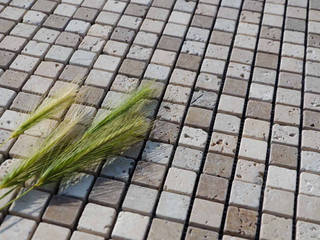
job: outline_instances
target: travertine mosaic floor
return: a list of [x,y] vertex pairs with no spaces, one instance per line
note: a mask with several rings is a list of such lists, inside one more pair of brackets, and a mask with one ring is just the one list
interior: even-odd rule
[[[150,101],[150,116],[156,116],[154,128],[146,141],[117,159],[112,165],[85,172],[81,182],[66,189],[55,185],[34,191],[17,202],[1,215],[0,239],[33,240],[164,239],[186,239],[190,240],[215,239],[231,240],[240,239],[320,239],[320,0],[130,0],[0,0],[0,137],[2,142],[43,98],[62,88],[76,77],[83,91],[89,92],[89,97],[75,105],[94,115],[102,109],[115,105],[131,90],[140,84],[155,79],[160,94]],[[27,155],[39,138],[39,131],[32,129],[24,135],[0,148],[0,161],[14,161]],[[45,134],[58,124],[59,118],[44,121],[39,129]]]

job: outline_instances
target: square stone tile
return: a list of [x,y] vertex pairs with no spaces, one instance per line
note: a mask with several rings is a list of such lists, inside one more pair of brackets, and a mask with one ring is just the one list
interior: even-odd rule
[[43,24],[43,26],[50,28],[52,28],[59,31],[63,31],[65,28],[70,19],[69,17],[63,16],[52,14],[51,14],[46,20]]
[[168,80],[170,72],[170,67],[163,66],[156,64],[149,64],[144,75],[144,78],[162,81],[165,82]]
[[297,127],[287,126],[285,125],[275,124],[273,125],[272,134],[272,142],[276,143],[280,143],[285,144],[296,146],[298,145],[299,129]]
[[[126,8],[127,4],[124,2],[118,2],[115,0],[111,0],[113,1],[109,1],[104,5],[103,10],[111,11],[115,12],[122,13],[125,8]],[[128,8],[130,6],[129,4]]]
[[37,146],[41,143],[41,139],[39,139],[39,138],[27,135],[20,135],[18,138],[18,139],[10,150],[9,153],[10,156],[16,158],[25,158],[30,156],[35,150],[36,146]]
[[[85,207],[82,213],[78,224],[77,229],[83,231],[93,234],[96,234],[104,237],[109,235],[110,231],[111,228],[116,216],[116,212],[115,209],[91,203],[88,203]],[[97,218],[98,214],[104,216],[100,218]]]
[[202,156],[203,152],[201,151],[188,148],[180,146],[178,146],[175,152],[175,153],[172,164],[173,166],[184,169],[196,171],[196,172],[199,170],[202,158]]
[[86,174],[81,173],[75,176],[74,176],[70,179],[64,179],[60,185],[58,193],[60,195],[68,196],[69,197],[78,198],[82,200],[86,199],[89,193],[94,181],[94,176]]
[[142,23],[141,27],[140,28],[141,31],[152,32],[150,33],[160,34],[164,26],[164,22],[156,20],[150,19],[145,19]]
[[40,0],[38,1],[37,1],[33,4],[32,9],[38,11],[46,12],[47,13],[51,13],[56,6],[57,4],[56,2],[52,2],[47,0]]
[[120,14],[116,13],[109,12],[105,11],[101,11],[103,12],[100,12],[96,19],[96,23],[103,24],[111,25],[116,25],[120,17]]
[[101,205],[116,208],[118,207],[122,198],[123,193],[125,185],[123,182],[109,179],[100,177],[98,177],[89,195],[89,202],[92,202]]
[[78,231],[74,231],[72,235],[70,240],[104,240],[104,238],[99,236],[90,234],[83,232]]
[[8,108],[11,103],[15,97],[16,95],[15,91],[5,88],[0,88],[0,106],[6,108]]
[[159,120],[164,120],[169,121],[175,123],[179,123],[182,121],[183,113],[184,115],[185,106],[181,104],[175,104],[163,101],[160,106],[157,116],[158,119],[159,117]]
[[214,91],[218,92],[220,88],[221,82],[221,78],[222,77],[207,73],[200,73],[198,76],[196,83],[195,89],[198,90],[203,89],[201,90]]
[[255,138],[255,139],[267,141],[269,136],[269,129],[270,125],[268,122],[256,119],[248,118],[245,121],[244,125],[243,136],[251,138]]
[[64,30],[75,33],[82,35],[85,35],[88,31],[91,25],[87,22],[79,20],[71,20],[66,27],[66,29]]
[[20,21],[22,18],[22,17],[26,11],[26,10],[19,8],[8,6],[4,8],[0,14],[0,17],[3,18],[16,21]]
[[145,215],[151,215],[155,206],[157,198],[158,192],[157,190],[152,189],[132,184],[129,187],[129,188],[121,208],[125,211],[130,211],[138,213]]
[[[277,74],[275,70],[273,70],[265,68],[256,67],[254,68],[253,77],[253,81],[256,82],[257,82],[270,85],[274,85],[276,78],[276,74]],[[282,73],[283,74],[281,71],[280,75],[280,77]]]
[[316,129],[319,130],[320,128],[320,119],[319,117],[320,113],[311,111],[304,111],[303,114],[303,127],[306,128]]
[[70,17],[73,15],[77,8],[76,6],[68,4],[60,3],[62,4],[59,4],[56,8],[54,12],[54,14]]
[[172,123],[171,123],[164,121],[155,121],[153,128],[150,134],[150,138],[151,140],[155,140],[167,143],[175,143],[177,139],[179,130],[179,125]]
[[43,216],[43,220],[44,220],[51,223],[64,226],[70,228],[74,227],[81,210],[82,202],[79,200],[61,196],[53,196]]
[[170,238],[174,239],[178,239],[181,237],[183,229],[183,225],[182,224],[156,218],[155,217],[152,221],[151,227],[148,235],[148,239],[153,240],[164,238],[165,239],[170,239]]
[[320,107],[319,108],[320,95],[316,94],[308,93],[306,93],[304,97],[304,108],[310,110],[319,111]]
[[228,185],[228,181],[224,178],[209,175],[205,174],[201,174],[196,194],[196,197],[203,198],[212,201],[224,202],[226,197]]
[[213,128],[216,131],[218,131],[233,134],[238,134],[240,126],[240,118],[238,118],[238,117],[226,114],[218,113],[216,116]]
[[163,164],[167,165],[169,162],[173,148],[173,146],[169,144],[157,142],[148,141],[146,144],[145,148],[142,155],[142,160],[147,161]]
[[[170,13],[170,11],[166,9],[154,7],[150,7],[149,9],[146,17],[150,19],[158,20],[162,21],[166,21]],[[141,8],[142,7],[137,8],[140,10],[141,13],[140,12],[139,16],[143,17],[142,12],[143,11],[139,9]],[[145,10],[145,8],[142,9]],[[139,6],[138,4],[137,6]],[[127,10],[126,11],[127,13]]]
[[200,150],[204,150],[207,140],[208,136],[207,132],[201,129],[184,126],[182,130],[181,135],[179,141],[179,145],[189,147]]
[[10,69],[21,71],[29,73],[33,72],[37,66],[40,61],[40,59],[38,58],[22,55],[18,55],[15,59],[10,66]]
[[312,196],[308,196],[301,194],[300,193],[298,197],[297,214],[297,219],[300,220],[311,221],[317,223],[318,225],[320,220],[319,216],[315,210],[316,209],[319,207],[320,203],[320,199],[317,197]]
[[186,170],[175,168],[173,167],[169,169],[168,174],[166,180],[164,184],[164,190],[165,190],[178,193],[190,195],[192,194],[196,178],[196,174],[194,172]]
[[55,225],[42,222],[38,225],[38,226],[32,238],[34,240],[40,240],[54,235],[56,237],[62,240],[66,240],[70,238],[71,232],[69,229]]
[[250,87],[249,98],[252,99],[264,101],[272,102],[273,98],[273,93],[274,89],[272,86],[268,86],[260,84],[252,83]]
[[279,215],[287,217],[292,217],[293,215],[294,203],[294,193],[292,192],[285,191],[271,188],[267,187],[264,193],[264,197],[263,212],[273,214]]
[[203,171],[208,174],[213,175],[220,177],[228,178],[232,175],[231,174],[233,163],[233,158],[231,157],[209,152],[207,155]]
[[24,113],[17,112],[10,110],[6,110],[2,115],[0,119],[0,126],[2,129],[11,130],[16,130],[19,125],[27,119],[28,115]]
[[136,184],[142,185],[148,187],[156,188],[160,188],[161,184],[162,184],[166,169],[166,166],[161,165],[149,162],[141,161],[139,161],[136,167],[132,178],[132,182]]
[[0,43],[0,49],[9,50],[9,51],[18,52],[23,48],[26,43],[26,39],[18,37],[12,36],[6,36],[5,39],[4,37]]
[[241,115],[243,110],[244,100],[243,98],[236,97],[228,95],[223,94],[222,96],[221,94],[220,101],[218,107],[218,111],[232,114],[233,115]]
[[29,41],[22,51],[23,54],[30,55],[36,57],[38,57],[43,58],[49,48],[50,45],[47,43],[40,42],[34,41]]
[[53,45],[49,50],[45,57],[45,60],[50,61],[54,61],[64,63],[64,64],[67,63],[67,62],[71,56],[73,52],[73,49],[71,48],[64,47],[56,45]]
[[145,239],[144,238],[146,234],[149,221],[149,217],[129,212],[121,211],[119,214],[113,230],[111,235],[113,239],[120,238],[131,238],[139,240]]
[[39,75],[45,77],[56,79],[61,72],[63,68],[63,64],[49,61],[42,61],[39,65],[34,73],[34,74]]
[[217,95],[216,93],[203,90],[197,90],[192,94],[191,106],[194,107],[207,108],[205,109],[213,110],[216,104],[217,99]]
[[234,155],[236,151],[237,141],[238,137],[221,133],[213,132],[210,143],[209,150],[211,152],[219,153],[227,155],[234,156]]
[[256,234],[257,224],[258,213],[256,211],[230,206],[228,209],[227,213],[226,224],[224,230],[227,233],[240,235],[241,237],[254,238],[255,234]]
[[80,43],[79,48],[80,49],[86,50],[94,52],[100,52],[102,48],[103,48],[105,44],[105,40],[104,39],[91,36],[85,36],[82,42]]
[[36,190],[32,190],[32,191],[12,204],[9,210],[9,213],[23,217],[30,218],[36,221],[40,221],[42,215],[45,209],[46,205],[49,200],[50,196],[50,194]]
[[[27,38],[29,39],[33,37],[34,33],[36,32],[39,27],[38,26],[22,23],[17,23],[14,28],[11,30],[10,34],[15,36]],[[1,21],[5,21],[7,20],[3,20]],[[3,24],[5,24],[4,22]]]
[[183,68],[183,69],[197,71],[200,65],[201,57],[199,56],[191,55],[183,53],[181,53],[178,58],[176,65],[176,67]]
[[159,202],[157,208],[156,212],[156,216],[159,217],[163,218],[167,220],[171,220],[183,223],[186,219],[190,201],[190,197],[188,196],[163,191],[161,194]]
[[97,15],[98,14],[98,10],[90,8],[83,7],[79,7],[73,16],[73,18],[89,22],[93,22],[93,21]]
[[70,64],[73,64],[87,67],[91,67],[97,56],[97,54],[93,52],[81,50],[76,50],[73,54],[70,60]]
[[276,104],[275,109],[275,117],[274,121],[277,123],[282,124],[295,125],[299,125],[300,121],[300,109],[296,107],[286,106],[278,104]]
[[109,40],[104,47],[103,52],[109,55],[113,55],[121,57],[125,55],[129,47],[127,43],[120,42],[111,40]]
[[158,48],[170,51],[177,51],[179,50],[182,43],[182,39],[170,36],[168,36],[163,35],[160,39],[158,44]]
[[318,175],[304,172],[300,174],[300,187],[299,192],[303,194],[315,196],[319,196],[320,194],[319,177]]
[[13,110],[25,112],[30,112],[34,111],[41,102],[42,98],[39,96],[32,94],[21,92],[19,92],[12,103],[12,104],[10,108]]
[[320,232],[320,228],[318,224],[310,223],[302,221],[298,220],[300,221],[297,221],[297,228],[296,235],[297,233],[297,238],[304,239],[311,239],[318,236]]
[[128,181],[132,173],[134,165],[134,160],[129,158],[123,157],[116,157],[111,161],[113,162],[106,162],[101,170],[101,171],[100,175],[104,177],[114,178],[115,179],[124,181]]
[[77,99],[78,102],[84,104],[96,107],[99,107],[105,94],[103,89],[89,86],[82,86],[79,91],[79,96]]
[[247,182],[259,185],[262,185],[265,167],[265,165],[251,161],[243,160],[244,159],[239,159],[237,163],[235,177],[236,180],[240,181]]
[[35,221],[24,218],[19,217],[10,215],[7,215],[1,225],[0,230],[0,237],[3,239],[9,239],[13,238],[17,239],[26,240],[30,239],[37,225]]
[[142,76],[145,66],[146,68],[146,64],[145,62],[137,61],[138,60],[125,59],[122,63],[120,69],[119,68],[119,73],[130,76],[139,78]]
[[186,240],[194,240],[204,238],[208,238],[214,240],[218,240],[218,238],[219,234],[216,232],[203,229],[189,226],[187,230]]
[[241,141],[239,153],[239,156],[246,159],[251,159],[260,162],[264,162],[266,158],[267,146],[268,145],[267,142],[253,139],[247,138],[242,138]]
[[60,33],[59,31],[53,30],[46,28],[40,28],[36,34],[35,35],[33,39],[38,41],[50,43],[53,43],[57,38]]
[[185,124],[196,128],[202,128],[208,131],[210,126],[212,115],[213,114],[211,110],[203,109],[202,108],[190,107],[187,114],[185,121]]
[[[218,231],[220,227],[223,210],[223,204],[213,202],[196,198],[194,202],[190,218],[190,224],[196,226],[204,228],[207,228]],[[210,212],[214,212],[216,214],[210,214]]]
[[190,88],[169,84],[167,87],[164,97],[164,100],[167,101],[179,104],[185,104],[188,102],[190,94]]
[[292,219],[278,217],[271,215],[267,214],[263,214],[262,216],[261,237],[263,239],[290,239],[292,235],[292,230],[291,232],[292,224]]
[[295,187],[296,183],[295,178],[296,180],[296,171],[275,166],[270,166],[268,172],[268,174],[266,186],[289,191],[295,191]]
[[127,55],[128,58],[130,58],[143,61],[148,61],[150,58],[152,54],[152,49],[136,45],[132,45],[130,49],[128,54]]
[[116,27],[118,28],[115,28],[111,36],[111,40],[113,40],[128,43],[132,42],[134,38],[135,34],[134,30],[132,30],[120,27]]
[[246,112],[246,116],[249,117],[257,119],[267,120],[269,121],[271,116],[271,112],[272,104],[270,103],[259,101],[253,100],[249,100],[248,103]]
[[230,199],[229,201],[231,205],[258,210],[259,206],[259,201],[260,197],[261,187],[260,185],[244,182],[235,180],[232,184]]
[[77,47],[80,42],[80,36],[77,34],[69,32],[62,32],[58,37],[55,42],[57,45],[61,45],[67,47],[73,47],[71,48]]

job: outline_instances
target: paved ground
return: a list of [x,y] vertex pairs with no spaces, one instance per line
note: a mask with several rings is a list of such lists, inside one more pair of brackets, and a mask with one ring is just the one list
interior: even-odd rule
[[[50,1],[46,0],[0,0],[0,68],[0,138],[5,138],[25,116],[41,102],[41,95],[46,95],[58,90],[77,75],[85,78],[80,83],[91,96],[78,104],[94,115],[98,110],[115,103],[144,80],[155,79],[162,94],[150,102],[152,113],[157,119],[147,141],[117,159],[112,166],[86,172],[80,183],[70,188],[52,186],[32,192],[8,210],[0,227],[0,239],[60,239],[85,240],[98,239],[225,239],[320,239],[320,19],[320,0],[202,0],[196,1],[174,0],[75,0]],[[35,129],[0,148],[1,160],[21,158],[26,155],[39,136]],[[55,119],[44,122],[41,128],[45,133],[59,122]]]

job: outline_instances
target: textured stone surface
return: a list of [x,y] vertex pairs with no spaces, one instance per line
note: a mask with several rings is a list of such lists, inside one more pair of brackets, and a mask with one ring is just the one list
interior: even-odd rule
[[[70,109],[65,109],[25,131],[23,135],[0,146],[0,178],[28,156],[63,119],[70,120],[73,111],[77,109],[89,115],[95,121],[118,105],[138,87],[148,84],[157,89],[142,109],[153,126],[138,144],[106,161],[102,160],[97,165],[86,167],[81,173],[85,178],[43,186],[18,201],[0,215],[0,221],[14,215],[19,221],[7,227],[6,220],[0,224],[0,239],[48,239],[53,238],[77,240],[126,239],[185,239],[189,240],[208,239],[290,239],[295,230],[296,239],[318,239],[320,221],[314,210],[319,208],[320,139],[320,57],[320,6],[318,1],[278,0],[261,1],[247,0],[203,0],[199,1],[171,0],[64,0],[60,1],[38,0],[0,0],[0,144],[6,140],[10,135],[47,96],[52,97],[71,83],[79,85],[79,97]],[[0,201],[1,205],[12,198],[11,194]]]

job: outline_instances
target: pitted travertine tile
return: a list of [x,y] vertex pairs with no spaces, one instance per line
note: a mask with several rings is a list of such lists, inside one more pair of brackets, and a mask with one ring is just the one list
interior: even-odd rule
[[316,212],[315,209],[318,209],[320,205],[320,198],[318,197],[312,196],[308,196],[303,194],[299,194],[298,198],[297,211],[297,219],[300,220],[310,221],[319,224],[320,220],[320,217],[317,210]]
[[221,133],[216,133],[215,131],[212,135],[211,142],[210,141],[209,151],[233,156],[235,154],[236,150],[237,143],[238,137]]
[[203,150],[205,147],[208,135],[204,130],[197,128],[195,128],[184,126],[182,130],[181,136],[179,140],[179,144],[185,146],[201,150]]
[[243,160],[244,159],[239,159],[237,163],[236,171],[235,175],[235,179],[242,181],[260,185],[263,181],[263,176],[265,168],[265,165],[251,161]]

